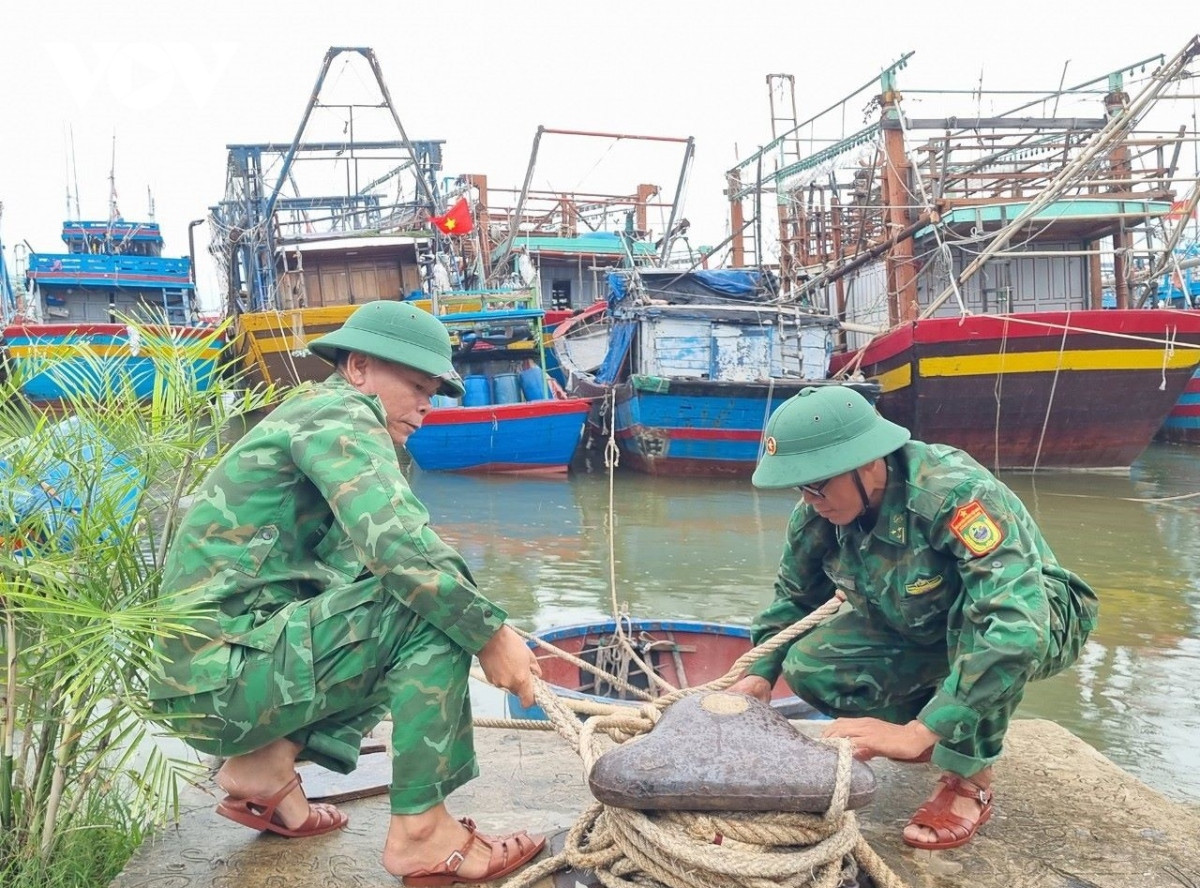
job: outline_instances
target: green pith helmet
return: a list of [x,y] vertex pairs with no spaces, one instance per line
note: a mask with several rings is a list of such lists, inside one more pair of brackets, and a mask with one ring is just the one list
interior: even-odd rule
[[417,369],[441,380],[440,394],[457,397],[464,393],[463,382],[451,363],[452,350],[449,335],[444,325],[434,316],[412,304],[392,301],[373,301],[360,306],[350,315],[341,327],[309,343],[310,350],[325,360],[335,362],[337,350],[362,353]]
[[764,453],[752,477],[753,485],[762,488],[784,488],[816,483],[856,469],[901,447],[911,437],[908,430],[883,418],[861,394],[847,386],[829,385],[821,387],[807,387],[779,407],[767,423]]

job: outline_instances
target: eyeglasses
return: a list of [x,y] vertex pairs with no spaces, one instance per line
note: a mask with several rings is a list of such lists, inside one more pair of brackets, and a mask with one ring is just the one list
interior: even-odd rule
[[805,494],[817,499],[824,499],[826,494],[822,493],[833,478],[829,478],[814,484],[804,485],[799,485],[796,489]]

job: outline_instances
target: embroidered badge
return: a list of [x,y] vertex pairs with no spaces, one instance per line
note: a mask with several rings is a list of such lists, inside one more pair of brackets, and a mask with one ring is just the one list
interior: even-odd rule
[[777,444],[776,439],[772,436],[767,436],[765,443],[765,450],[768,455],[775,455],[777,448]]
[[950,522],[950,529],[975,556],[983,556],[995,550],[1003,540],[1003,534],[978,500],[973,500],[956,510]]
[[890,539],[898,544],[903,545],[906,540],[906,516],[903,514],[893,514],[890,519],[888,535]]
[[913,596],[922,595],[939,588],[943,582],[943,577],[939,576],[935,577],[920,579],[912,583],[905,585],[905,589],[908,594]]

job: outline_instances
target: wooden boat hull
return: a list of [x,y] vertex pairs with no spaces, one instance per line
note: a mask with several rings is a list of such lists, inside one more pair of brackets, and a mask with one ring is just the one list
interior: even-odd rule
[[339,305],[335,306],[239,313],[235,318],[233,345],[237,358],[237,368],[246,384],[252,387],[272,383],[290,386],[306,381],[325,379],[332,371],[331,365],[308,350],[308,343],[341,327],[357,305]]
[[[758,462],[763,431],[770,416],[782,403],[806,387],[831,383],[820,381],[790,379],[748,383],[685,379],[643,381],[635,376],[629,383],[616,386],[616,434],[631,467],[647,474],[675,476],[749,478]],[[875,386],[852,384],[872,398]]]
[[[1012,469],[1053,468],[1084,469],[1128,467],[1147,446],[1186,387],[1200,359],[1200,312],[1161,310],[1090,310],[922,319],[875,338],[864,351],[859,369],[881,385],[878,407],[883,416],[910,429],[916,439],[958,446],[989,467]],[[837,355],[832,364],[835,371],[848,364],[852,356]]]
[[[4,329],[2,333],[10,372],[22,377],[22,391],[31,401],[54,403],[89,390],[98,396],[118,385],[129,384],[138,398],[151,398],[158,380],[154,363],[164,350],[180,344],[191,357],[189,370],[193,383],[203,390],[208,388],[220,362],[225,339],[209,327],[164,327],[162,340],[150,335],[136,336],[124,324],[17,324]],[[47,360],[53,360],[53,367],[47,367]]]
[[[674,687],[697,687],[724,676],[737,658],[752,648],[748,628],[719,623],[699,621],[627,620],[621,622],[626,635],[633,640],[639,654],[661,678]],[[543,678],[559,696],[601,704],[639,706],[644,700],[624,690],[612,687],[589,672],[529,642],[530,646],[537,654]],[[620,652],[611,643],[616,623],[610,620],[568,626],[537,633],[539,638],[570,654],[602,668]],[[813,708],[796,696],[781,678],[773,690],[772,705],[790,718],[819,717]],[[505,702],[512,718],[546,719],[541,706],[523,707],[518,699],[509,694]],[[629,684],[644,690],[649,688],[649,678],[637,665],[630,662],[626,678]]]
[[406,447],[421,470],[489,473],[565,473],[581,438],[583,425],[592,404],[587,399],[569,398],[469,407],[456,406],[435,408],[427,415],[421,428],[410,437]]
[[1158,434],[1159,439],[1173,443],[1192,444],[1200,444],[1200,370],[1198,370],[1187,383],[1183,393],[1172,408]]

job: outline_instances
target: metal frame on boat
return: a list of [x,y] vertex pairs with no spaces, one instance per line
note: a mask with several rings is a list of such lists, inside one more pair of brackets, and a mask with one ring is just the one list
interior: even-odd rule
[[[988,117],[973,113],[916,119],[906,113],[897,78],[909,55],[824,113],[792,126],[729,173],[735,222],[745,200],[768,191],[779,207],[782,300],[826,307],[848,331],[831,367],[838,375],[861,374],[880,383],[879,411],[922,438],[961,446],[990,467],[1027,469],[1126,467],[1148,444],[1200,364],[1200,313],[1139,306],[1138,291],[1154,285],[1174,240],[1169,220],[1177,185],[1195,188],[1196,177],[1180,170],[1181,148],[1197,139],[1183,118],[1160,122],[1200,46],[1195,37],[1171,59],[1149,59]],[[872,99],[878,119],[848,134],[841,109],[876,88]],[[780,154],[784,160],[757,185],[739,184],[751,165]],[[956,99],[933,90],[912,90],[926,109]],[[1104,260],[1110,260],[1114,308],[1104,309]],[[1125,87],[1143,64],[1151,67],[1133,98]]]

